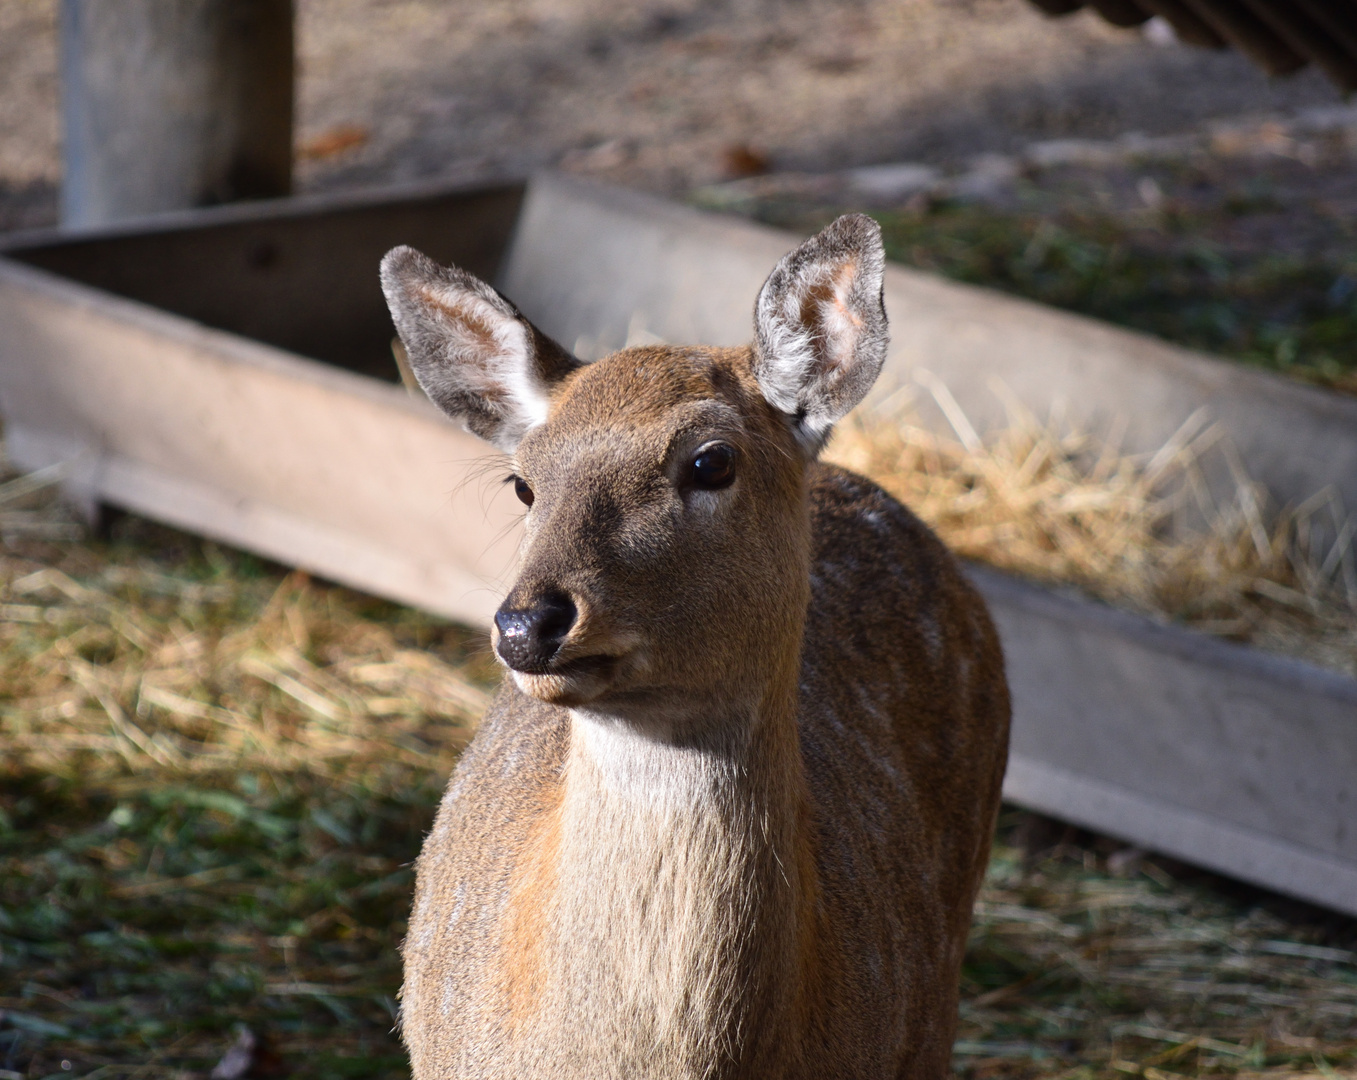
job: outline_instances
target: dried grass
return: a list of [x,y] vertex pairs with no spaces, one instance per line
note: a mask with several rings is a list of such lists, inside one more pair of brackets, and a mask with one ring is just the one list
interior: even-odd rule
[[197,586],[142,569],[108,568],[90,583],[80,583],[49,566],[15,575],[15,562],[0,560],[0,574],[11,601],[0,612],[0,682],[6,689],[4,757],[15,767],[58,775],[189,776],[238,772],[309,772],[374,784],[373,770],[450,768],[488,700],[487,693],[426,652],[400,648],[389,631],[350,612],[334,611],[301,573],[287,576],[257,618],[224,634],[173,620],[159,626],[145,618],[129,594],[170,590],[182,601],[212,606],[229,600],[229,586]]
[[[1335,491],[1323,491],[1300,506],[1271,510],[1267,493],[1248,477],[1227,436],[1202,413],[1197,413],[1155,454],[1124,454],[1116,437],[1100,439],[1053,416],[1041,423],[997,383],[994,388],[1009,410],[1009,425],[983,440],[941,381],[923,372],[922,382],[957,434],[955,440],[939,436],[918,423],[908,403],[890,402],[843,425],[829,451],[831,459],[875,478],[929,523],[958,554],[1048,585],[1074,586],[1117,606],[1357,675],[1357,565],[1352,544],[1357,517],[1347,514]],[[1227,495],[1218,498],[1219,476],[1227,479]]]
[[[1001,841],[995,850],[976,913],[965,969],[961,1026],[956,1051],[957,1068],[968,1075],[1142,1075],[1148,1080],[1201,1074],[1290,1076],[1309,1072],[1350,1077],[1357,1062],[1357,951],[1315,943],[1313,934],[1263,908],[1226,902],[1218,895],[1173,880],[1142,853],[1123,850],[1105,858],[1075,844],[1061,843],[1033,859]],[[1109,861],[1123,876],[1108,873]]]
[[[363,599],[340,589],[316,589],[304,572],[289,574],[279,584],[220,573],[211,581],[95,556],[85,548],[79,581],[61,567],[56,550],[33,556],[32,540],[70,540],[83,530],[42,492],[60,477],[55,469],[0,485],[0,503],[39,499],[37,508],[0,512],[0,533],[8,541],[0,559],[0,763],[9,769],[127,784],[243,772],[306,773],[380,789],[409,770],[448,772],[488,701],[488,692],[465,673],[424,650],[402,647],[388,625],[362,614]],[[260,588],[274,590],[261,604]],[[28,542],[27,558],[14,545]]]
[[391,1028],[414,859],[448,773],[486,704],[494,672],[481,635],[133,518],[115,525],[112,539],[94,539],[51,497],[56,471],[0,485],[0,1071],[0,1078],[55,1076],[205,1078],[244,1024],[260,1035],[273,1058],[254,1075],[352,1079],[408,1076],[407,1060]]

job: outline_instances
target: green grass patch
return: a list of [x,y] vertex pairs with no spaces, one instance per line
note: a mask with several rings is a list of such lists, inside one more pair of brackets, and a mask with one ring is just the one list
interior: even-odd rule
[[[1267,176],[1243,176],[1231,182],[1217,170],[1159,169],[1159,180],[1170,195],[1154,210],[1131,204],[1117,185],[1133,187],[1134,175],[1058,172],[1024,181],[1005,199],[989,202],[915,200],[904,208],[870,210],[881,224],[889,259],[958,281],[991,288],[1151,334],[1176,343],[1349,392],[1357,392],[1357,223],[1331,199],[1287,194]],[[737,201],[738,210],[763,221],[809,234],[854,205],[813,205],[805,200],[765,198]]]
[[0,622],[0,1069],[26,1076],[205,1077],[246,1027],[259,1041],[250,1077],[403,1078],[409,1069],[395,1029],[402,943],[413,888],[413,864],[450,770],[484,704],[491,671],[481,634],[129,517],[104,541],[25,545],[0,552],[0,587],[9,613]]
[[77,1076],[110,1066],[151,1067],[153,1072],[210,1071],[242,1023],[268,1040],[288,1075],[302,1077],[400,1077],[408,1071],[393,1029],[400,977],[398,951],[410,902],[413,860],[437,802],[441,778],[429,776],[397,796],[263,776],[235,778],[235,789],[168,785],[118,794],[36,776],[9,776],[0,799],[0,944],[4,949],[0,967],[0,1066],[32,1077],[61,1072],[63,1059]]
[[1177,343],[1323,383],[1342,384],[1357,377],[1357,261],[1318,261],[1298,255],[1234,250],[1209,238],[1212,222],[1201,215],[1165,213],[1152,225],[1133,225],[1117,215],[1084,213],[1055,216],[998,210],[980,205],[944,204],[924,214],[899,212],[879,214],[889,258],[960,281],[989,287],[1149,333]]

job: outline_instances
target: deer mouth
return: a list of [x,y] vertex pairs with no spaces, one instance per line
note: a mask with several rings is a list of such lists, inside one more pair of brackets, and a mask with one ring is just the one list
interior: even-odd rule
[[604,654],[595,654],[549,663],[536,670],[512,670],[512,678],[522,692],[550,704],[565,706],[583,705],[598,698],[613,685],[623,656]]

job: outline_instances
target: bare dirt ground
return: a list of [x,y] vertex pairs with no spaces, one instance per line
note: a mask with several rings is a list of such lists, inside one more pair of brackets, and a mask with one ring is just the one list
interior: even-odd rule
[[[758,168],[813,171],[880,162],[918,159],[946,167],[983,152],[1012,153],[1031,141],[1175,132],[1215,118],[1294,111],[1341,100],[1316,72],[1271,81],[1236,54],[1202,52],[1108,26],[1088,13],[1052,21],[1021,0],[676,0],[667,3],[625,4],[603,0],[299,0],[298,185],[304,191],[427,178],[469,176],[559,165],[646,189],[672,194]],[[56,58],[56,0],[0,0],[0,230],[55,221],[60,152]]]

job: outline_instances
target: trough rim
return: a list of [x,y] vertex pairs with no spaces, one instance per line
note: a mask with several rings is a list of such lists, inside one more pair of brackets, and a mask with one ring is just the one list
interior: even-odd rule
[[[1357,397],[1302,381],[1149,334],[991,288],[955,280],[888,259],[885,273],[909,280],[912,286],[926,288],[938,295],[961,293],[994,304],[999,313],[1021,319],[1038,316],[1063,322],[1075,336],[1090,342],[1118,340],[1138,343],[1150,361],[1160,366],[1187,366],[1187,372],[1175,371],[1176,376],[1188,375],[1203,386],[1215,387],[1227,381],[1242,380],[1256,391],[1274,397],[1280,394],[1295,398],[1298,403],[1350,423],[1357,431]],[[556,186],[642,219],[661,220],[688,233],[735,229],[764,240],[776,240],[785,252],[800,239],[799,234],[724,211],[702,209],[670,199],[553,170],[539,170],[529,177],[529,195],[533,186]]]
[[[216,226],[258,224],[458,195],[549,185],[579,192],[640,217],[665,219],[688,230],[735,229],[784,244],[797,234],[727,212],[703,209],[660,196],[569,174],[553,168],[530,171],[506,170],[453,181],[441,178],[388,185],[366,185],[338,192],[314,192],[143,215],[103,225],[71,228],[56,226],[0,233],[0,256],[22,263],[21,254],[31,248],[160,234]],[[1357,430],[1357,396],[1318,386],[1125,327],[987,287],[954,280],[888,260],[886,273],[907,278],[912,284],[944,292],[957,291],[986,300],[1019,319],[1036,313],[1063,321],[1080,337],[1132,340],[1149,349],[1156,365],[1188,365],[1185,373],[1205,386],[1239,378],[1261,393],[1294,397],[1297,403],[1351,423]],[[61,280],[80,285],[75,280],[56,275]]]
[[98,225],[72,227],[57,225],[0,232],[0,257],[28,249],[77,242],[111,240],[222,225],[263,224],[282,219],[320,216],[328,213],[373,208],[389,204],[423,201],[462,194],[477,194],[517,188],[526,189],[535,175],[519,171],[481,173],[477,177],[450,181],[446,178],[382,185],[364,185],[335,192],[322,191],[248,200],[212,206],[163,211],[130,217]]
[[965,573],[986,596],[996,595],[1019,609],[1120,637],[1154,652],[1199,665],[1266,679],[1281,687],[1311,696],[1319,696],[1354,705],[1353,726],[1357,732],[1357,677],[1327,668],[1308,660],[1213,636],[1178,623],[1162,622],[1144,614],[1124,609],[1082,592],[1074,586],[1050,586],[982,564],[961,559]]
[[157,336],[255,368],[343,392],[347,392],[386,406],[397,406],[422,417],[441,416],[430,402],[409,393],[405,388],[230,331],[218,329],[201,321],[21,262],[0,251],[0,283],[9,282],[37,293],[44,299],[123,323],[137,332]]

